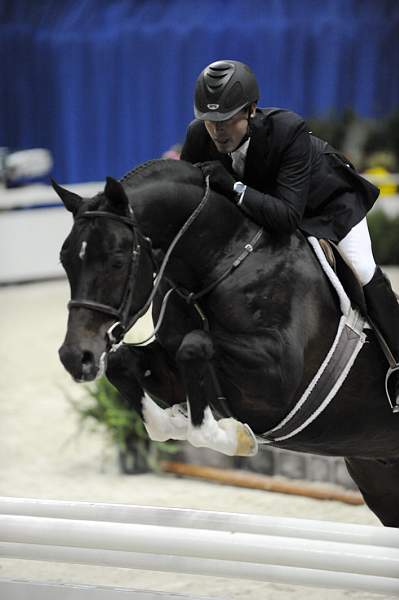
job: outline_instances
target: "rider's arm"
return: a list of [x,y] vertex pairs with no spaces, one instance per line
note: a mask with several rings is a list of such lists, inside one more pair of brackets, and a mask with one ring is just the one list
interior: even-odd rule
[[310,137],[306,125],[302,122],[289,142],[282,154],[281,161],[273,189],[273,194],[259,192],[253,188],[247,187],[240,201],[240,208],[248,214],[255,222],[271,231],[293,232],[300,224],[306,205],[309,190],[311,163],[311,146]]

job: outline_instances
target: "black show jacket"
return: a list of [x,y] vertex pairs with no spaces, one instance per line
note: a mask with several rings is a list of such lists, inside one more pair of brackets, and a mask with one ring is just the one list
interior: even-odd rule
[[[312,135],[301,117],[290,111],[278,108],[256,109],[256,114],[250,121],[250,141],[246,157],[244,174],[241,179],[248,187],[245,193],[242,208],[255,222],[270,231],[290,233],[299,227],[305,234],[338,242],[349,232],[352,227],[362,220],[377,198],[380,191],[357,173],[344,157],[326,142]],[[233,174],[230,157],[218,152],[202,121],[194,120],[189,126],[180,158],[193,163],[218,160]]]

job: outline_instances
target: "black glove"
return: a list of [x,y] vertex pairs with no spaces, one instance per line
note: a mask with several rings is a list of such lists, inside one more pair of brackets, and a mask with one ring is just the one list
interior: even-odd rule
[[233,187],[236,181],[234,178],[219,161],[209,161],[195,164],[202,170],[204,177],[209,176],[210,188],[225,196],[230,200],[235,201],[236,197]]

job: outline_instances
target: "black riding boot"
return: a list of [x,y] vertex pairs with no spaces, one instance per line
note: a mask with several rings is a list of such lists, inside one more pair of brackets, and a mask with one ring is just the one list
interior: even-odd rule
[[[397,298],[388,279],[379,267],[377,267],[371,281],[363,287],[365,297],[369,316],[380,331],[394,358],[396,363],[399,363],[399,306]],[[394,386],[393,391],[393,402],[395,405],[395,396],[399,411],[399,371],[391,377]]]

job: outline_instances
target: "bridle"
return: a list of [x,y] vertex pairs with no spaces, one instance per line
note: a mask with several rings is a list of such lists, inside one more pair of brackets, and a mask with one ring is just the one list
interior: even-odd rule
[[121,302],[118,308],[88,299],[71,299],[68,305],[68,309],[79,308],[84,308],[107,315],[114,317],[116,320],[107,331],[106,335],[109,346],[111,347],[120,342],[124,335],[134,324],[142,314],[140,309],[133,315],[129,317],[131,303],[133,292],[133,287],[136,277],[142,251],[143,244],[151,245],[151,241],[142,235],[137,225],[134,216],[133,211],[130,206],[130,216],[124,216],[111,212],[99,210],[87,211],[78,216],[76,220],[84,219],[105,218],[114,220],[124,224],[132,231],[132,246],[130,252],[130,258],[129,267]]

